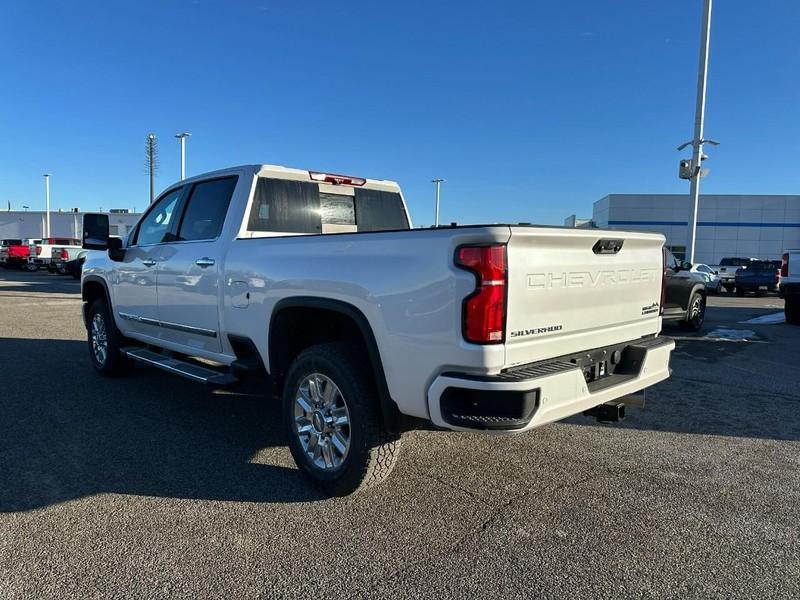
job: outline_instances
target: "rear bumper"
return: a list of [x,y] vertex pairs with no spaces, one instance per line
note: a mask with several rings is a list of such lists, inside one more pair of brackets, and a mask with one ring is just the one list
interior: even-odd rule
[[737,290],[746,291],[779,291],[779,285],[775,282],[752,282],[738,281],[735,283]]
[[524,431],[583,412],[601,404],[638,392],[669,377],[669,357],[676,344],[670,338],[658,337],[632,342],[624,347],[625,367],[612,375],[588,384],[580,367],[562,359],[541,362],[512,369],[495,376],[479,377],[455,373],[444,373],[434,380],[428,391],[428,402],[431,420],[437,427],[458,431],[478,431],[511,432]]

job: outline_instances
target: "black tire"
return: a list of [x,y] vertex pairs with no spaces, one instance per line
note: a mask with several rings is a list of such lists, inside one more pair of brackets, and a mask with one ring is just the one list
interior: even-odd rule
[[39,266],[34,263],[28,262],[26,263],[25,263],[23,268],[29,272],[35,272],[39,270]]
[[[289,446],[294,459],[299,468],[328,495],[341,496],[364,490],[385,480],[396,464],[400,448],[399,436],[388,433],[383,426],[375,384],[367,365],[369,360],[356,347],[341,343],[330,343],[311,347],[300,354],[291,365],[285,381],[282,404],[285,424],[289,435]],[[317,465],[307,452],[305,444],[311,448],[311,436],[324,440],[313,445],[321,449],[318,459],[326,462],[333,452],[332,438],[336,433],[323,433],[313,419],[305,420],[303,416],[295,417],[296,398],[300,395],[301,384],[314,374],[320,374],[336,385],[341,393],[335,397],[346,407],[348,425],[344,426],[349,437],[349,444],[345,454],[337,457],[341,464],[325,467]],[[301,422],[316,428],[306,437],[298,431]],[[314,405],[314,414],[325,410]],[[323,456],[326,444],[328,448],[328,456]],[[323,381],[323,389],[327,389],[328,383]]]
[[736,288],[736,295],[739,297],[743,297],[745,294],[745,290],[740,288]]
[[704,322],[706,306],[706,298],[698,292],[694,292],[690,299],[685,319],[681,322],[681,326],[685,329],[696,332],[701,330]]
[[800,325],[800,296],[796,295],[790,295],[785,298],[785,305],[784,310],[786,323],[792,325]]
[[[126,345],[125,339],[116,327],[104,298],[99,298],[93,303],[89,311],[87,326],[87,335],[90,358],[95,369],[99,374],[108,377],[116,377],[126,374],[132,366],[132,361],[121,353],[120,349]],[[96,337],[98,346],[102,346],[103,342],[99,337],[100,323],[105,333],[105,352],[104,356],[96,349],[95,342]]]

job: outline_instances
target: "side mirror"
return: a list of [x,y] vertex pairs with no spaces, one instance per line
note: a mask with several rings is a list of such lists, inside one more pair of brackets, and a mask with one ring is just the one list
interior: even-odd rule
[[125,250],[123,242],[121,238],[113,236],[115,237],[109,237],[108,244],[108,252],[109,256],[112,261],[120,261],[124,260],[125,254]]
[[108,215],[100,214],[90,213],[83,216],[83,229],[82,246],[85,249],[100,250],[105,250],[109,248],[109,220]]
[[693,265],[689,262],[685,261],[682,261],[680,266],[682,271],[683,270],[690,271]]

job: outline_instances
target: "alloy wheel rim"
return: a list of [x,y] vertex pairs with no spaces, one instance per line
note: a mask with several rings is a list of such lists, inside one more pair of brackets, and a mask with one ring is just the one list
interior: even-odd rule
[[108,344],[107,333],[103,317],[99,314],[95,314],[92,320],[92,348],[94,356],[99,365],[103,365],[106,360],[108,352]]
[[340,467],[347,457],[351,442],[351,432],[348,407],[342,392],[330,378],[320,373],[312,373],[301,380],[296,390],[293,414],[294,430],[307,457],[315,468],[327,471],[334,470]]
[[702,298],[698,298],[692,303],[691,320],[695,322],[702,322],[703,317],[704,317],[703,313]]

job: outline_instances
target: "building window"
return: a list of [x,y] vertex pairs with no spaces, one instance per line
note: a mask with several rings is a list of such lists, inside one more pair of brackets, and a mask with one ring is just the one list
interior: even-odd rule
[[676,258],[681,261],[686,260],[686,246],[666,246],[667,249],[671,251]]

